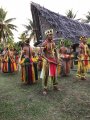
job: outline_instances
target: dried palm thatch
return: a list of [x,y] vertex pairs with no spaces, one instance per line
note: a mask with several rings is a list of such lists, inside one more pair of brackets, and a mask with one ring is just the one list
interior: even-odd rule
[[[72,40],[72,43],[75,44],[79,43],[79,37],[82,35],[89,37],[90,37],[90,25],[88,24],[81,23],[75,20],[73,20],[62,15],[60,15],[57,13],[55,13],[43,7],[42,7],[38,4],[32,2],[31,5],[31,11],[34,25],[37,39],[38,40],[36,41],[45,39],[45,33],[44,35],[45,30],[50,29],[48,28],[52,28],[54,31],[54,36],[55,38],[63,37],[64,39],[68,39]],[[58,39],[54,39],[56,40]]]

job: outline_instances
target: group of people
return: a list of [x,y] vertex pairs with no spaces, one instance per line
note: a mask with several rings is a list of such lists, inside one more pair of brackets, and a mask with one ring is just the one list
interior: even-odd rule
[[[45,30],[46,40],[39,45],[39,46],[41,50],[40,51],[36,56],[36,54],[33,50],[31,46],[29,44],[29,39],[28,39],[22,44],[21,45],[21,53],[18,61],[21,66],[21,76],[22,82],[26,84],[30,84],[30,85],[37,82],[38,78],[39,78],[38,71],[40,71],[40,78],[42,79],[43,87],[43,94],[46,95],[48,91],[48,84],[50,80],[52,84],[54,90],[60,90],[58,86],[57,77],[59,75],[64,76],[68,76],[73,65],[73,61],[74,57],[73,54],[73,50],[70,46],[69,50],[65,45],[63,40],[61,40],[61,46],[57,51],[57,48],[54,41],[53,40],[53,29]],[[82,80],[86,80],[86,78],[85,73],[86,73],[88,69],[89,57],[89,50],[88,46],[86,42],[86,37],[84,36],[83,35],[80,39],[81,41],[79,45],[78,60],[77,76]],[[3,53],[1,63],[1,71],[4,72],[14,72],[18,70],[18,67],[14,53],[14,52],[12,49],[8,50],[9,49],[5,50],[5,53]]]
[[[25,81],[29,81],[27,82],[34,81],[30,83],[34,83],[37,79],[34,79],[35,74],[37,73],[38,73],[37,66],[37,64],[35,68],[36,61],[38,61],[39,65],[39,70],[41,71],[40,76],[41,80],[42,78],[43,88],[43,94],[47,94],[48,88],[48,84],[51,80],[54,91],[55,90],[60,90],[58,86],[57,77],[58,75],[63,76],[68,76],[70,73],[71,67],[72,69],[74,59],[73,50],[71,46],[68,49],[65,45],[63,40],[61,40],[61,46],[57,51],[57,48],[53,39],[53,29],[50,29],[45,31],[46,38],[47,39],[38,46],[41,48],[41,54],[39,58],[40,59],[34,60],[33,57],[33,53],[31,47],[29,45],[29,40],[27,44],[27,40],[26,43],[22,50],[23,52],[24,53],[20,56],[23,56],[22,60],[21,58],[22,63],[21,61],[22,71],[23,71],[24,68],[24,72],[22,72],[22,76],[25,78],[27,72],[28,76],[29,75],[27,79],[21,80]],[[80,39],[79,49],[78,54],[78,61],[77,76],[82,80],[86,80],[86,78],[85,73],[87,72],[89,63],[89,49],[86,41],[86,37],[84,36],[83,35]],[[35,73],[35,69],[36,69],[36,73]],[[23,62],[24,63],[24,67],[23,64]],[[29,66],[27,65],[28,63],[29,65]],[[24,56],[22,55],[24,54]],[[34,70],[33,69],[34,66]],[[32,72],[34,71],[34,73]],[[38,76],[38,74],[36,75]],[[32,79],[31,77],[32,75]]]
[[7,47],[5,47],[0,55],[0,71],[4,73],[12,73],[17,71],[18,69],[18,59],[16,54],[14,53],[16,52],[15,49],[11,48],[10,49]]

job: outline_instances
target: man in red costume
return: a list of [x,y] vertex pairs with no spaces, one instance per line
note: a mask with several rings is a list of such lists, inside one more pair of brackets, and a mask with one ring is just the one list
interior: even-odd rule
[[53,29],[52,29],[45,31],[46,39],[42,44],[43,50],[43,59],[44,57],[43,64],[42,73],[42,77],[44,88],[43,94],[45,94],[43,95],[47,94],[47,90],[48,82],[49,79],[47,78],[50,76],[53,83],[53,89],[55,90],[59,90],[57,86],[56,77],[56,71],[58,59],[56,49],[55,44],[53,40]]

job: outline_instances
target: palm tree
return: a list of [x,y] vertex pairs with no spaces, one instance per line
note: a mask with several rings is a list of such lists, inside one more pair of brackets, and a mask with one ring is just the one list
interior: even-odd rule
[[70,11],[69,9],[66,13],[66,15],[68,18],[75,19],[77,14],[78,13],[73,13],[73,12],[72,8]]
[[13,36],[13,34],[12,30],[16,30],[17,32],[16,28],[18,28],[14,25],[10,23],[14,20],[16,19],[14,18],[6,19],[7,14],[6,10],[5,12],[3,8],[0,8],[0,42],[3,42],[5,44],[8,38],[8,37]]
[[88,23],[90,22],[90,12],[88,10],[88,13],[87,13],[85,22]]
[[69,39],[60,38],[57,45],[57,48],[60,48],[62,43],[61,43],[63,40],[65,47],[73,46],[72,45],[72,41]]
[[13,47],[14,45],[14,40],[13,36],[9,36],[7,39],[6,44],[9,46]]
[[22,32],[20,35],[20,37],[17,37],[23,42],[26,40],[27,36],[26,32]]
[[90,12],[88,10],[87,15],[84,16],[87,18],[83,19],[79,20],[83,23],[90,23]]
[[28,19],[28,25],[22,25],[24,26],[26,30],[24,32],[28,37],[29,35],[30,40],[33,40],[35,43],[36,37],[36,33],[35,32],[36,30],[32,21],[33,20]]

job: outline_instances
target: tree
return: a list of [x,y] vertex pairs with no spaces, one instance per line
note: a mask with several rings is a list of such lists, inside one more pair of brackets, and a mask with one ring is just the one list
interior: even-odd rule
[[7,39],[6,44],[10,47],[12,48],[14,45],[14,40],[13,36],[9,36]]
[[73,44],[71,40],[69,39],[60,38],[57,44],[57,48],[60,48],[62,43],[61,43],[63,40],[65,47],[73,46],[71,45]]
[[13,34],[12,30],[16,30],[17,31],[17,29],[16,29],[17,27],[13,24],[11,22],[16,19],[14,18],[6,19],[7,14],[6,10],[5,12],[3,8],[0,8],[0,42],[3,42],[5,44],[8,38],[8,37],[13,36]]
[[80,22],[85,23],[90,23],[90,12],[88,11],[86,16],[85,14],[85,19],[80,19]]
[[28,25],[22,25],[24,26],[26,30],[24,32],[28,37],[29,35],[30,40],[31,40],[35,41],[36,39],[36,33],[35,32],[36,30],[32,21],[33,20],[28,19]]
[[70,11],[69,9],[66,13],[66,15],[68,18],[75,19],[77,14],[78,13],[73,13],[73,12],[72,8]]
[[14,42],[14,48],[17,50],[18,54],[21,50],[21,46],[20,45],[21,41],[17,41],[19,42]]
[[19,39],[23,42],[26,40],[27,36],[26,32],[22,32],[24,33],[21,33]]
[[88,10],[88,13],[87,13],[85,22],[88,23],[90,22],[90,12]]

